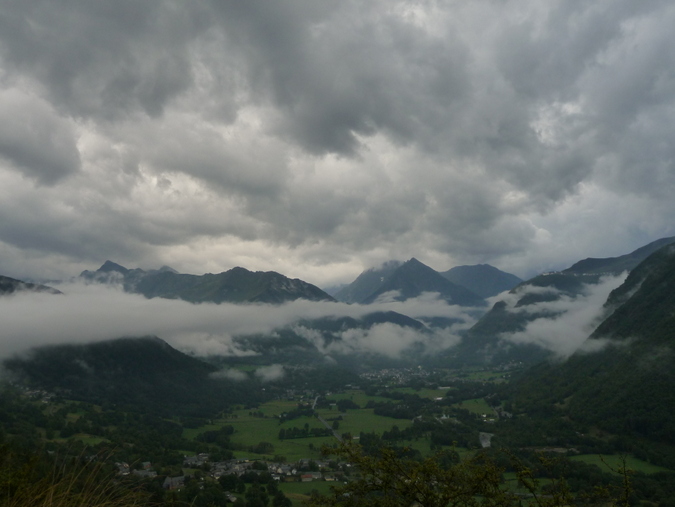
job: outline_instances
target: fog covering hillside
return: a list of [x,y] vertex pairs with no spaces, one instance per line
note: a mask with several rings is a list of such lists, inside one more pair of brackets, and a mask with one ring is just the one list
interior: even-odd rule
[[5,276],[0,275],[0,296],[12,294],[19,292],[34,292],[54,294],[60,294],[62,293],[58,290],[48,286],[26,282]]
[[645,438],[675,446],[675,423],[671,415],[675,412],[675,282],[675,246],[665,246],[650,256],[634,269],[623,284],[611,293],[605,309],[610,314],[591,335],[587,352],[578,352],[562,363],[543,363],[511,386],[517,411],[544,411],[566,414],[576,420],[595,425],[611,432]]
[[260,398],[254,384],[240,381],[235,382],[226,378],[214,378],[218,368],[201,360],[185,355],[157,337],[126,338],[87,344],[55,345],[38,348],[20,356],[15,356],[4,361],[4,367],[14,380],[63,395],[70,399],[80,400],[112,407],[116,406],[121,410],[150,410],[157,415],[185,415],[206,417],[231,404],[253,402]]
[[658,240],[620,257],[597,259],[585,259],[562,271],[541,274],[519,284],[505,296],[501,296],[494,302],[492,307],[466,334],[459,346],[448,354],[454,363],[489,364],[512,361],[522,361],[532,364],[554,355],[568,356],[577,348],[583,341],[606,316],[606,311],[601,308],[610,292],[620,284],[625,276],[649,256],[664,246],[675,242],[675,238],[671,237]]

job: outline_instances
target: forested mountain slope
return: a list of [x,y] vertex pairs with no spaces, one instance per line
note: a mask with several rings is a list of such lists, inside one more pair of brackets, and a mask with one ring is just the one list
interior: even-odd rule
[[611,314],[596,330],[588,341],[589,352],[578,352],[565,362],[542,364],[512,386],[516,411],[550,411],[563,413],[576,420],[597,426],[613,433],[641,437],[675,446],[675,421],[672,416],[675,412],[675,246],[666,246],[654,253],[633,270],[627,280],[610,295],[606,308]]
[[235,382],[210,377],[218,368],[178,351],[162,340],[155,337],[128,338],[85,344],[54,345],[34,349],[28,354],[4,360],[5,369],[24,384],[63,394],[69,398],[93,403],[150,409],[156,413],[169,415],[182,414],[208,416],[214,411],[222,410],[228,404],[255,401],[257,391],[245,382]]
[[541,274],[520,284],[511,290],[508,297],[499,301],[469,330],[461,343],[451,354],[455,362],[475,364],[494,364],[511,361],[520,361],[533,364],[549,356],[550,352],[536,345],[507,343],[500,338],[505,335],[524,331],[529,324],[538,319],[546,319],[553,320],[560,317],[564,311],[564,305],[543,304],[565,300],[576,300],[586,294],[608,277],[617,276],[626,271],[634,269],[651,254],[674,242],[675,238],[663,238],[642,247],[628,254],[614,258],[596,259],[585,259],[562,271]]

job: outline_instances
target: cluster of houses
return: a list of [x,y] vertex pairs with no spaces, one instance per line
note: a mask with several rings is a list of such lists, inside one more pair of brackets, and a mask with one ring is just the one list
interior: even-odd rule
[[151,462],[147,461],[141,463],[141,468],[132,470],[129,464],[125,462],[116,462],[115,465],[118,471],[118,475],[122,475],[125,476],[131,474],[135,475],[142,478],[151,478],[157,476],[157,472],[152,469]]
[[[360,374],[361,378],[371,381],[386,382],[393,385],[400,385],[409,383],[413,379],[425,379],[429,377],[432,372],[425,370],[420,367],[416,368],[387,368],[372,372],[368,372]],[[359,389],[356,385],[353,389]]]
[[269,461],[251,460],[244,458],[215,462],[209,462],[209,454],[204,453],[193,456],[185,456],[184,467],[193,468],[201,467],[208,463],[210,468],[209,475],[215,479],[232,474],[240,476],[246,473],[261,473],[266,470],[261,470],[259,464],[264,464],[267,468],[267,472],[276,480],[282,482],[292,482],[331,481],[343,480],[344,472],[332,470],[329,461],[319,460],[302,459],[295,463],[281,463]]
[[[344,480],[344,472],[340,470],[334,470],[328,461],[318,460],[302,459],[295,463],[280,463],[268,461],[241,459],[233,459],[217,462],[210,462],[208,454],[203,453],[192,456],[185,456],[183,466],[187,468],[199,468],[209,464],[209,475],[216,480],[225,475],[233,474],[239,476],[248,473],[262,473],[260,464],[264,464],[267,468],[267,472],[276,480],[282,482],[296,482],[333,481]],[[142,462],[140,469],[132,469],[128,463],[118,461],[115,465],[119,475],[134,475],[144,478],[157,477],[157,472],[153,470],[150,462]],[[165,489],[173,490],[183,488],[185,481],[185,475],[175,477],[166,477],[163,483]]]

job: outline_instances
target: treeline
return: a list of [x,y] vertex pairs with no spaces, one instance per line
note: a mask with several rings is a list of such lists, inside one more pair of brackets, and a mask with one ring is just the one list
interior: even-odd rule
[[310,417],[314,416],[314,411],[311,405],[299,403],[296,409],[284,413],[279,416],[279,425],[287,421],[297,419],[303,417]]
[[324,427],[307,428],[307,425],[302,428],[295,427],[283,429],[283,428],[279,430],[278,438],[281,440],[290,439],[294,439],[314,437],[321,437],[332,436],[332,430]]
[[365,408],[374,408],[374,414],[399,419],[412,419],[430,411],[434,403],[430,400],[415,395],[405,394],[398,399],[402,400],[398,403],[368,401]]

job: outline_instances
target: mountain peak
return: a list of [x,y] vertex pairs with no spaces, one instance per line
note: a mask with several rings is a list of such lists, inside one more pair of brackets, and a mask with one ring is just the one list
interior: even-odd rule
[[413,257],[401,265],[401,267],[414,268],[420,268],[433,269],[423,263],[414,257]]
[[117,272],[125,274],[130,270],[120,265],[109,260],[106,260],[102,266],[96,272],[106,272],[104,273],[113,272]]
[[485,298],[495,296],[500,293],[512,289],[523,281],[516,276],[502,271],[488,264],[478,264],[474,265],[457,266],[447,271],[440,273],[443,277],[474,292],[480,296]]

